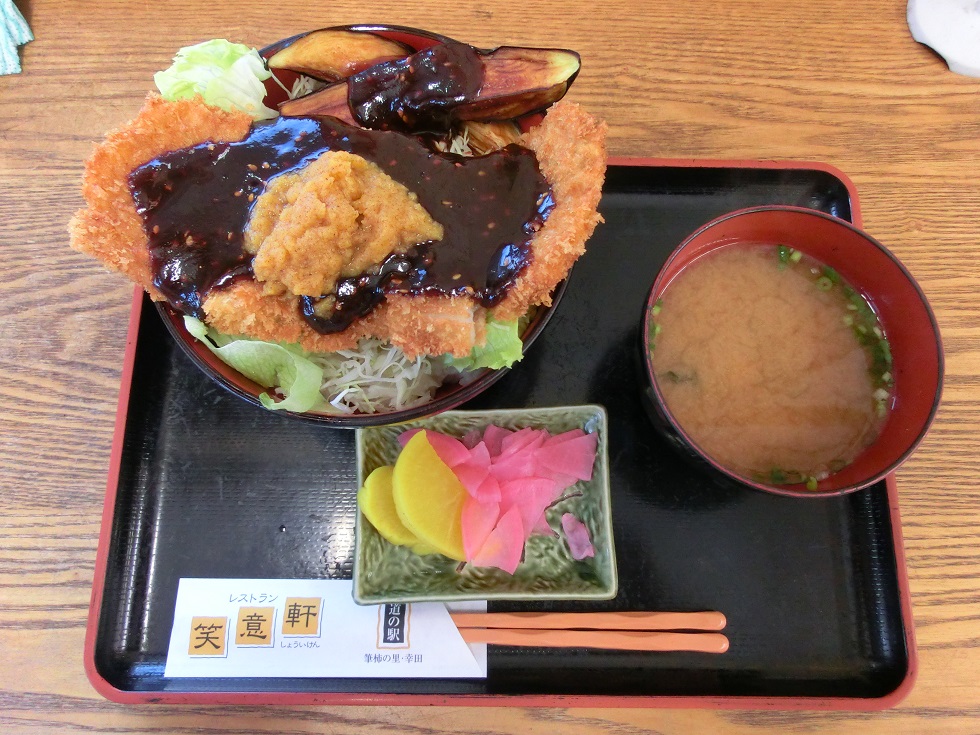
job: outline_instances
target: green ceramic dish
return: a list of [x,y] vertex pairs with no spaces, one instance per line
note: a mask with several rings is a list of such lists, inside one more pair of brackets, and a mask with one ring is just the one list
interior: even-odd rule
[[[582,496],[566,499],[549,510],[546,517],[558,537],[532,536],[526,545],[525,558],[513,576],[495,568],[477,568],[467,565],[457,572],[458,562],[437,554],[418,556],[405,547],[394,546],[383,539],[361,513],[357,513],[353,595],[357,603],[502,599],[511,600],[584,599],[610,599],[616,596],[618,581],[611,519],[606,412],[600,405],[481,411],[449,411],[430,418],[400,424],[359,429],[356,438],[359,486],[376,467],[394,463],[400,450],[396,437],[406,430],[421,427],[460,437],[472,429],[482,430],[491,424],[514,430],[526,427],[543,428],[554,434],[577,428],[598,433],[597,457],[591,481],[579,481],[565,493],[581,492]],[[588,526],[596,557],[577,561],[571,558],[561,530],[560,517],[570,511]]]

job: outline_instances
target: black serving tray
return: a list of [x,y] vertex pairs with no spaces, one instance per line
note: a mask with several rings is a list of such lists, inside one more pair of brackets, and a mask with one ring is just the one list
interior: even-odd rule
[[723,655],[490,647],[487,680],[271,678],[167,679],[163,675],[179,578],[351,578],[354,542],[355,492],[354,432],[283,417],[248,404],[219,387],[195,367],[171,339],[149,301],[136,301],[85,656],[90,679],[106,697],[123,701],[228,701],[394,703],[757,706],[868,708],[888,707],[906,693],[914,678],[915,656],[893,479],[837,499],[798,499],[768,495],[748,488],[722,487],[690,467],[656,435],[643,410],[639,326],[647,290],[670,251],[700,225],[729,210],[769,203],[808,206],[854,221],[855,195],[843,176],[820,165],[629,161],[609,168],[601,210],[605,219],[572,274],[566,293],[549,326],[515,369],[465,409],[599,403],[608,409],[613,521],[619,568],[619,595],[605,603],[491,603],[491,610],[719,610],[727,614],[730,650]]

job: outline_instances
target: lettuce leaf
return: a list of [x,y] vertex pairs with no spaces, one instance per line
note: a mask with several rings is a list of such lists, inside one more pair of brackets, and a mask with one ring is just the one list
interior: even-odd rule
[[241,44],[235,44],[223,39],[213,40],[180,49],[169,69],[154,74],[154,80],[162,96],[170,101],[201,95],[205,103],[230,111],[238,110],[248,113],[256,120],[275,118],[278,113],[262,104],[267,90],[262,82],[272,76],[257,51]]
[[487,337],[485,345],[474,347],[469,356],[462,358],[450,358],[449,365],[461,371],[483,368],[499,369],[511,366],[523,357],[523,344],[519,335],[519,329],[518,320],[504,322],[496,321],[488,315],[486,329]]
[[299,348],[295,347],[245,338],[235,338],[220,334],[194,317],[184,316],[185,327],[190,334],[203,343],[221,360],[255,382],[267,388],[277,387],[284,396],[284,400],[276,401],[265,392],[258,397],[266,409],[304,412],[321,407],[325,402],[320,392],[324,377],[322,368],[311,362]]

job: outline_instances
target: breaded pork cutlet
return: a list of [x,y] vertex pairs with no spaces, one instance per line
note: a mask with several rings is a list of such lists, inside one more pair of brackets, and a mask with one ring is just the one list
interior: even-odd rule
[[597,120],[575,103],[559,102],[550,109],[543,122],[523,135],[520,144],[534,151],[542,172],[552,188],[555,204],[543,228],[536,234],[531,243],[533,255],[530,263],[504,298],[493,310],[494,318],[503,321],[519,318],[533,305],[551,305],[551,292],[567,275],[573,264],[585,251],[585,244],[602,218],[597,211],[606,167],[606,124]]
[[169,102],[156,94],[150,94],[138,116],[108,135],[86,162],[83,177],[82,192],[88,206],[78,211],[69,223],[70,243],[73,248],[101,260],[108,267],[122,273],[141,286],[156,300],[164,299],[153,284],[148,243],[126,179],[132,170],[164,153],[204,142],[229,142],[243,140],[250,128],[253,118],[242,112],[228,112],[204,104],[198,99]]
[[[141,285],[156,299],[162,298],[152,283],[147,240],[125,179],[130,171],[166,151],[206,142],[241,140],[247,133],[250,118],[236,113],[225,113],[193,99],[170,103],[152,94],[137,118],[106,138],[87,164],[84,192],[88,207],[76,214],[70,226],[72,247],[93,255]],[[213,289],[202,304],[206,322],[220,332],[271,341],[298,343],[312,353],[354,348],[362,337],[377,337],[399,347],[409,357],[447,353],[464,356],[485,340],[486,310],[467,296],[389,295],[375,310],[340,333],[318,334],[300,317],[296,295],[272,295],[259,281],[236,280],[229,287]],[[531,262],[492,314],[501,321],[517,318],[535,304],[550,304],[550,292],[565,277],[600,218],[596,210],[601,192],[605,165],[605,126],[576,105],[565,102],[554,105],[541,124],[524,136],[521,143],[535,151],[542,172],[552,187],[555,204],[542,228],[531,239]],[[169,130],[175,118],[180,122],[177,133]]]

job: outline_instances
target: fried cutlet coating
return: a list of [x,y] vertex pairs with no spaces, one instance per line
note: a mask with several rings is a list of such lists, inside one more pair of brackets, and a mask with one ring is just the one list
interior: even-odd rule
[[120,272],[147,290],[154,299],[162,300],[162,296],[153,285],[147,240],[126,179],[132,170],[166,152],[208,141],[225,142],[242,140],[247,134],[253,119],[245,113],[224,111],[204,104],[199,98],[168,102],[156,94],[150,94],[138,116],[107,136],[84,165],[82,192],[88,206],[78,211],[69,224],[70,244],[72,248],[97,258],[109,268]]
[[[91,255],[140,284],[156,299],[162,298],[152,284],[147,239],[127,185],[127,176],[134,168],[163,153],[210,140],[217,142],[243,139],[252,121],[246,114],[224,112],[206,105],[198,99],[167,102],[152,94],[137,117],[106,138],[86,164],[83,190],[88,206],[77,213],[70,224],[71,246]],[[361,338],[375,336],[399,347],[410,357],[448,353],[466,357],[474,346],[485,342],[486,310],[467,297],[390,295],[376,310],[341,333],[324,335],[315,332],[299,315],[296,296],[267,294],[258,281],[237,281],[228,287],[211,291],[203,303],[206,322],[222,333],[297,344],[315,353],[354,348]],[[532,242],[533,261],[493,313],[500,320],[518,318],[533,304],[550,304],[550,292],[564,278],[600,219],[597,209],[605,168],[604,126],[578,106],[565,102],[555,105],[539,126],[525,135],[523,143],[535,151],[542,171],[554,189],[555,207]]]
[[533,238],[531,262],[501,302],[492,311],[494,318],[503,322],[519,318],[534,304],[551,305],[551,291],[567,276],[573,264],[585,252],[585,244],[602,218],[597,210],[603,184],[606,164],[606,124],[597,120],[575,103],[559,102],[550,109],[543,122],[523,135],[520,143],[535,152],[542,172],[552,187],[555,204],[543,227]]
[[226,335],[247,335],[261,340],[297,343],[310,352],[328,352],[355,348],[359,340],[366,337],[377,337],[400,347],[410,359],[423,355],[453,354],[459,357],[469,355],[472,347],[485,341],[485,310],[478,308],[473,300],[465,297],[391,295],[372,312],[343,331],[333,334],[321,334],[312,329],[298,315],[297,297],[290,294],[275,296],[265,293],[261,284],[254,281],[238,281],[229,287],[211,292],[203,304],[207,323]]
[[443,229],[418,202],[417,196],[366,159],[346,152],[327,152],[298,172],[285,174],[274,178],[254,204],[245,238],[245,249],[254,254],[253,269],[256,279],[266,283],[266,293],[283,293],[284,289],[296,295],[319,296],[333,292],[338,279],[362,274],[394,252],[403,253],[417,243],[443,239]]

